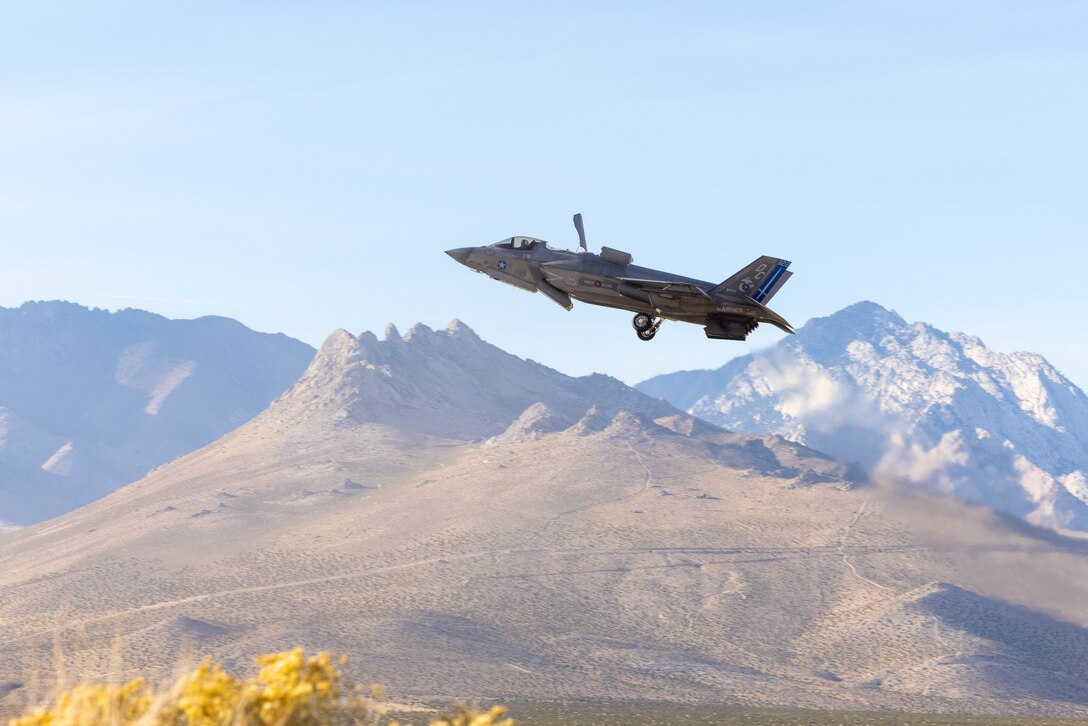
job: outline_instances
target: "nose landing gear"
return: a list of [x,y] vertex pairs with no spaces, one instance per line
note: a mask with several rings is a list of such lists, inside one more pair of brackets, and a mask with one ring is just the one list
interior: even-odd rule
[[640,313],[635,315],[632,321],[633,326],[639,339],[645,341],[653,340],[663,320],[643,313]]

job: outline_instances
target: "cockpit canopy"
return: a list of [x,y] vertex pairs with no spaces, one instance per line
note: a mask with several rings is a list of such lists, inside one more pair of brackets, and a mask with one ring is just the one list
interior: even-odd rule
[[535,238],[518,236],[520,237],[512,237],[490,245],[491,247],[525,251],[529,251],[541,248],[548,248],[549,246],[547,242]]

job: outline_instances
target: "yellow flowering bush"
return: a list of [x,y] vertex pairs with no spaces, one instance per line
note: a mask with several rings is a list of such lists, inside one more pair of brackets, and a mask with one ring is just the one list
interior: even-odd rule
[[244,683],[242,698],[246,724],[306,726],[332,723],[340,703],[339,674],[331,664],[329,654],[325,652],[304,660],[302,648],[284,653],[261,656],[256,659],[260,667],[258,679]]
[[56,706],[50,710],[38,709],[30,715],[11,720],[11,726],[98,726],[102,724],[135,724],[148,712],[154,699],[140,678],[121,685],[87,684],[79,685],[61,695]]
[[480,712],[461,707],[455,715],[443,717],[431,722],[431,726],[515,726],[514,720],[509,718],[503,718],[505,711],[502,706],[494,706],[490,711]]
[[[247,726],[330,726],[336,724],[365,724],[375,726],[382,721],[384,713],[380,705],[380,691],[375,691],[375,699],[361,698],[357,689],[344,689],[340,674],[327,652],[306,658],[300,649],[257,657],[259,672],[256,678],[240,680],[227,673],[217,664],[206,662],[159,693],[152,692],[140,678],[121,685],[93,684],[79,685],[62,694],[51,709],[38,709],[27,715],[11,720],[9,726]],[[459,707],[456,713],[431,722],[433,726],[515,726],[499,706],[485,712]]]
[[193,726],[209,726],[231,723],[240,697],[240,684],[217,664],[204,663],[190,675],[175,685],[174,690],[180,692],[176,702],[177,711]]

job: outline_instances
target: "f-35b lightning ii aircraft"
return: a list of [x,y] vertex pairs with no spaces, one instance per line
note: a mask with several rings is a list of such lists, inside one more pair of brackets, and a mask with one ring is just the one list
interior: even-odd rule
[[530,237],[512,237],[488,246],[451,249],[446,253],[457,261],[492,278],[530,292],[540,292],[567,310],[573,307],[572,299],[634,312],[633,326],[639,338],[645,341],[653,339],[664,320],[675,320],[702,325],[709,339],[743,340],[763,321],[790,334],[794,332],[789,323],[766,306],[792,274],[788,269],[789,261],[767,256],[760,257],[721,283],[708,282],[633,265],[630,253],[606,247],[598,255],[588,252],[581,214],[574,214],[574,220],[580,246],[577,252],[553,249],[544,241]]

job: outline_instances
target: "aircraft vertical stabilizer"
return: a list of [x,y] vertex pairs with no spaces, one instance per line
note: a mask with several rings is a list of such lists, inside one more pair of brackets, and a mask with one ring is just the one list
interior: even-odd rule
[[764,304],[772,298],[792,274],[787,269],[791,261],[767,256],[762,256],[711,290],[711,293],[737,293],[745,295]]
[[758,301],[765,305],[768,304],[775,294],[783,287],[786,282],[793,274],[791,271],[785,270],[771,286],[762,298],[752,296]]

